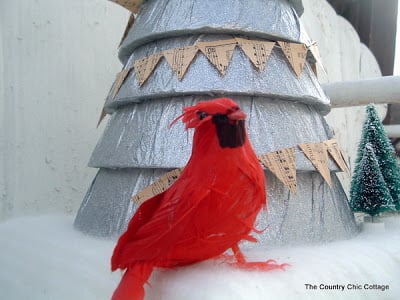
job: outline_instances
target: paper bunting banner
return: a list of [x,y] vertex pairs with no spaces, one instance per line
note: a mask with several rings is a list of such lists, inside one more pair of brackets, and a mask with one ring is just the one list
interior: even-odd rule
[[[295,162],[295,147],[291,147],[272,152],[268,152],[257,157],[264,168],[270,170],[284,185],[288,187],[291,192],[295,194],[297,190],[296,165]],[[332,186],[330,172],[328,164],[328,148],[337,149],[341,153],[336,141],[334,139],[314,144],[300,144],[298,145],[305,155],[312,163],[331,188]],[[167,173],[133,197],[132,200],[136,202],[141,203],[154,196],[155,195],[164,191],[175,182],[181,173],[183,169],[176,169]],[[331,151],[336,153],[336,150]]]
[[[315,41],[313,41],[308,45],[306,45],[307,49],[310,51],[316,62],[321,68],[326,75],[327,73],[327,72],[324,67],[322,61],[317,44]],[[316,71],[313,72],[316,74]],[[315,68],[315,65],[314,66]]]
[[328,156],[326,147],[324,143],[318,143],[314,144],[300,144],[298,145],[300,148],[315,167],[331,188],[332,184],[328,162]]
[[228,40],[219,41],[213,42],[200,42],[196,44],[200,50],[217,69],[223,77],[225,74],[232,57],[235,46],[236,47],[237,43],[235,39],[230,39]]
[[188,46],[190,47],[178,48],[164,51],[163,54],[168,63],[180,81],[182,79],[186,72],[193,59],[197,53],[199,49],[195,46]]
[[317,76],[317,70],[316,65],[319,64],[324,73],[327,74],[327,73],[322,63],[322,61],[316,41],[312,40],[307,33],[307,29],[306,31],[303,25],[300,20],[300,25],[302,36],[302,40],[303,40],[306,47],[311,53],[314,60],[314,62],[310,63],[313,71],[316,76]]
[[140,191],[139,193],[132,197],[132,200],[137,203],[142,203],[147,200],[153,196],[158,194],[164,191],[173,184],[180,175],[182,171],[181,167],[180,169],[175,169],[165,174],[159,179],[152,184]]
[[336,140],[335,139],[331,139],[331,140],[324,141],[324,143],[327,148],[328,152],[339,167],[341,170],[347,174],[347,176],[350,176],[350,172],[341,150]]
[[157,65],[160,60],[162,56],[162,53],[156,53],[156,54],[137,60],[134,63],[134,67],[136,75],[138,79],[139,84],[141,87],[151,74]]
[[[182,80],[191,64],[195,58],[199,49],[224,77],[232,58],[235,47],[238,46],[249,59],[259,72],[264,71],[272,50],[276,43],[268,41],[254,40],[239,38],[231,39],[207,42],[199,42],[194,45],[185,47],[166,50],[154,54],[134,61],[133,66],[139,86],[142,86],[154,71],[162,57],[164,57],[178,79]],[[306,46],[302,44],[283,42],[278,42],[281,46],[290,64],[298,76],[304,67],[307,50]],[[132,66],[124,69],[119,73],[110,93],[112,99],[114,99],[131,70]],[[133,13],[127,25],[123,39],[124,39],[134,21]],[[101,116],[99,121],[105,118]]]
[[306,60],[307,53],[307,49],[304,44],[290,43],[288,42],[278,41],[278,43],[281,47],[285,55],[296,74],[298,76],[300,75],[304,67]]
[[[146,81],[154,70],[161,57],[165,57],[168,63],[180,81],[182,80],[191,63],[193,62],[198,50],[212,63],[222,76],[224,76],[232,58],[235,47],[239,45],[242,50],[259,72],[263,72],[270,57],[272,49],[276,44],[275,42],[256,40],[252,40],[240,38],[206,42],[199,42],[194,45],[180,48],[166,50],[144,58],[134,61],[135,72],[140,86]],[[278,41],[290,65],[293,69],[298,77],[303,70],[306,62],[308,48],[303,44]],[[310,45],[311,49],[315,50],[316,45]]]
[[134,13],[136,13],[139,9],[143,1],[144,0],[112,0],[110,1],[114,2],[127,9]]
[[132,67],[128,67],[119,72],[113,86],[111,96],[113,100],[120,89],[122,85],[132,69]]
[[292,193],[296,194],[296,190],[297,186],[296,181],[296,169],[294,153],[295,149],[293,148],[286,148],[278,151],[263,154],[259,156],[259,160],[265,168],[270,170],[283,184],[289,188]]
[[258,70],[260,72],[264,71],[267,62],[270,56],[272,50],[276,42],[271,42],[255,40],[249,40],[240,38],[236,38],[236,40],[240,46],[243,51],[253,64]]

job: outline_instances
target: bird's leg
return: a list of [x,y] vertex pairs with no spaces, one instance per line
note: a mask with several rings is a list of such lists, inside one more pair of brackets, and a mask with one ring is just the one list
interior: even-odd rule
[[237,244],[232,247],[232,250],[234,254],[238,264],[245,264],[246,262],[245,258],[243,254],[240,250]]
[[242,268],[250,270],[256,270],[267,271],[277,269],[285,270],[283,269],[288,266],[290,265],[286,264],[279,264],[274,260],[268,260],[264,262],[247,262],[244,255],[243,254],[240,250],[237,244],[232,247],[232,250],[237,261],[236,263],[232,263],[232,265]]

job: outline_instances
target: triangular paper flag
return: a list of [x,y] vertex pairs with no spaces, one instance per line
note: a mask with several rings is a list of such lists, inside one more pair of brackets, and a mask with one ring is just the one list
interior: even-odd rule
[[300,144],[298,145],[302,151],[303,151],[306,156],[312,163],[331,188],[332,185],[330,172],[328,164],[328,156],[326,147],[324,143],[317,143],[315,144]]
[[287,148],[272,152],[266,153],[258,157],[263,166],[268,169],[285,185],[289,188],[292,193],[296,194],[297,183],[296,180],[296,168],[294,154],[295,148]]
[[140,204],[154,196],[163,192],[175,182],[181,174],[182,170],[180,167],[179,169],[175,169],[165,174],[153,183],[142,190],[139,193],[132,197],[133,201]]
[[315,76],[318,77],[318,73],[317,69],[316,64],[311,64],[311,66],[310,66]]
[[112,95],[111,96],[113,100],[120,89],[122,85],[132,69],[132,67],[128,67],[119,72],[115,81],[112,91]]
[[235,46],[236,47],[237,43],[235,39],[231,39],[227,40],[224,40],[212,42],[200,42],[196,44],[200,50],[217,69],[220,73],[224,76],[232,57]]
[[121,46],[121,45],[125,39],[128,34],[130,29],[134,23],[135,19],[135,17],[133,13],[131,14],[125,29],[122,37],[120,41],[119,46]]
[[[308,45],[307,46],[308,50],[310,51],[318,65],[319,65],[325,74],[327,74],[327,73],[323,65],[322,61],[317,44],[315,41],[313,41]],[[316,73],[316,72],[317,71],[313,72]]]
[[144,0],[111,0],[111,1],[116,3],[129,10],[134,13],[136,13],[139,9],[143,1]]
[[103,106],[98,122],[96,128],[98,128],[100,124],[107,114]]
[[[301,39],[308,49],[312,55],[314,61],[310,64],[311,68],[316,76],[318,75],[317,73],[317,69],[316,64],[320,65],[321,68],[326,75],[327,73],[322,63],[322,61],[316,41],[313,41],[309,36],[305,27],[300,20],[299,24],[300,26],[301,35]],[[308,57],[308,52],[307,55]]]
[[199,49],[195,46],[188,46],[190,47],[178,48],[164,51],[163,53],[165,58],[180,81],[181,81],[192,61]]
[[255,40],[248,40],[240,38],[236,38],[236,39],[240,46],[243,51],[253,64],[260,72],[264,70],[267,62],[270,56],[272,50],[276,42],[271,42]]
[[115,91],[117,84],[118,81],[120,77],[120,73],[119,71],[116,75],[115,79],[109,92],[108,96],[112,96],[111,97],[112,100],[115,96],[117,92],[115,92]]
[[141,87],[154,70],[159,61],[162,56],[162,53],[156,53],[156,54],[137,60],[134,63],[134,67],[138,82]]
[[349,177],[350,176],[350,172],[345,160],[344,159],[343,154],[336,140],[335,139],[331,139],[331,140],[324,141],[325,144],[328,152],[342,171],[346,173]]
[[304,67],[306,59],[307,50],[304,44],[292,43],[280,41],[278,41],[278,43],[281,47],[285,55],[296,74],[298,76],[300,75]]

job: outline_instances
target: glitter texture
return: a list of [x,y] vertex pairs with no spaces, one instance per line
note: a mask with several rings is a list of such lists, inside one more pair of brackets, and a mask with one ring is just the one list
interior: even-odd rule
[[[140,87],[134,71],[128,76],[115,98],[108,96],[106,106],[109,112],[129,103],[141,102],[158,98],[172,97],[182,95],[196,95],[207,94],[218,95],[222,94],[241,95],[260,95],[292,101],[299,101],[313,105],[324,114],[328,113],[330,109],[329,102],[308,64],[306,64],[302,73],[297,77],[290,66],[286,67],[287,61],[280,47],[275,46],[267,63],[265,70],[260,72],[253,66],[251,62],[240,49],[236,47],[225,76],[221,76],[215,67],[199,51],[188,69],[186,74],[180,82],[164,58],[163,57],[159,63],[145,83]],[[132,66],[135,60],[157,53],[163,50],[187,46],[189,41],[193,41],[189,45],[194,44],[198,39],[205,40],[218,40],[232,38],[232,36],[219,36],[202,35],[201,38],[192,36],[158,41],[139,48],[132,54],[127,65]]]
[[[199,101],[211,97],[207,95],[201,96],[164,98],[126,106],[120,109],[113,114],[110,121],[94,151],[89,164],[91,167],[122,168],[130,167],[143,168],[174,168],[184,166],[189,158],[191,150],[192,131],[185,131],[183,124],[179,122],[174,127],[168,128],[171,121],[181,114],[184,106],[190,106]],[[248,115],[246,122],[250,140],[257,154],[261,154],[289,147],[296,146],[300,143],[317,143],[331,138],[332,136],[322,116],[317,112],[313,106],[293,101],[289,101],[259,97],[230,95]],[[315,170],[310,161],[298,149],[296,155],[297,170]],[[331,164],[332,170],[336,170],[335,164]],[[313,128],[313,130],[304,130],[307,128]]]
[[200,1],[190,0],[148,0],[143,3],[134,25],[121,46],[119,54],[120,59],[124,63],[138,46],[157,40],[190,34],[214,34],[223,33],[249,35],[265,39],[299,41],[300,35],[300,27],[295,9],[285,0],[231,0],[227,1],[219,0],[204,0]]

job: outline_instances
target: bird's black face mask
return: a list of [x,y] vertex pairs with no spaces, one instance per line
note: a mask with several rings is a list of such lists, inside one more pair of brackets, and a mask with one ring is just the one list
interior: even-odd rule
[[211,117],[213,122],[216,126],[217,134],[219,141],[220,146],[223,148],[230,147],[228,148],[233,148],[242,146],[245,142],[245,126],[244,128],[245,120],[240,120],[232,122],[227,115],[220,114],[216,114]]

